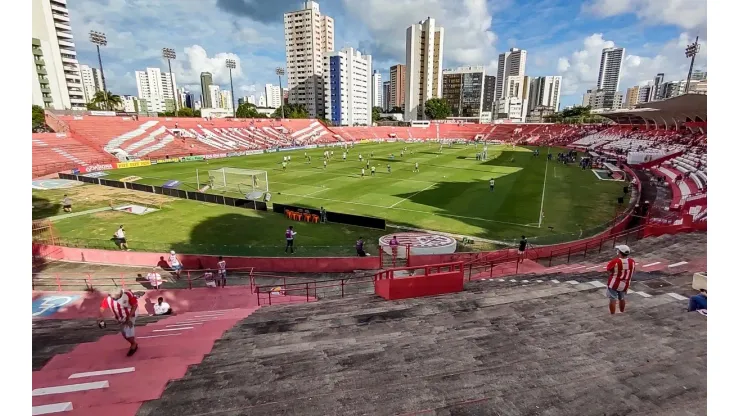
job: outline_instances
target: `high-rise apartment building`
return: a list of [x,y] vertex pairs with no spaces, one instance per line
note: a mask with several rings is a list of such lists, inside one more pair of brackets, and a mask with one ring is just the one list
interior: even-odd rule
[[65,0],[32,0],[32,68],[33,74],[32,95],[32,103],[41,107],[60,110],[67,109],[86,110],[86,103],[68,11]]
[[144,71],[135,71],[138,95],[139,99],[147,100],[148,106],[148,111],[155,112],[172,112],[175,108],[176,77],[173,73],[171,80],[169,72],[163,72],[158,68],[148,68]]
[[208,92],[207,99],[211,106],[206,108],[220,108],[221,103],[221,99],[220,88],[218,85],[208,85]]
[[218,94],[219,100],[219,104],[218,108],[233,110],[233,103],[232,99],[231,92],[230,90],[220,90]]
[[327,117],[334,125],[371,125],[372,121],[372,57],[368,55],[363,55],[358,51],[351,48],[344,48],[339,51],[326,53],[324,59],[324,76],[323,85],[325,85],[325,107],[327,111]]
[[102,91],[102,80],[100,72],[97,68],[91,67],[87,65],[80,65],[80,72],[82,83],[83,91],[86,103],[91,103],[97,91]]
[[325,117],[324,80],[324,66],[323,61],[326,53],[334,51],[334,22],[332,18],[321,14],[318,3],[313,1],[305,1],[303,9],[284,14],[284,25],[289,95],[289,103],[303,105],[311,117]]
[[266,99],[264,95],[260,95],[259,99],[258,100],[258,107],[262,108],[266,107]]
[[530,79],[529,93],[528,98],[528,112],[532,112],[539,108],[542,113],[541,108],[547,108],[554,112],[558,111],[560,104],[560,100],[562,76],[544,76],[542,77],[534,77]]
[[694,70],[691,75],[691,80],[694,81],[699,81],[706,80],[707,78],[707,71],[695,70]]
[[508,83],[508,78],[511,76],[524,76],[525,72],[527,53],[527,51],[516,48],[511,48],[510,50],[499,55],[498,65],[498,69],[495,100],[498,100],[508,98],[507,91],[505,87]]
[[273,108],[277,108],[281,106],[281,98],[282,94],[281,90],[279,86],[270,84],[266,84],[265,87],[266,107]]
[[389,81],[384,81],[383,84],[383,89],[382,106],[385,112],[386,111],[390,111],[392,107],[390,104],[390,94],[391,82]]
[[483,66],[470,66],[443,70],[443,97],[450,107],[452,111],[452,117],[461,118],[467,118],[471,121],[480,122],[481,114],[484,93],[485,71]]
[[640,90],[640,86],[634,86],[628,89],[625,97],[625,101],[623,107],[629,109],[635,108],[639,101]]
[[651,101],[652,96],[653,86],[649,85],[647,85],[639,87],[637,104],[645,103]]
[[375,69],[372,76],[372,107],[382,107],[382,96],[383,92],[382,87],[383,84],[381,74]]
[[594,107],[595,109],[604,108],[610,109],[621,107],[621,101],[616,105],[615,95],[619,88],[619,84],[621,75],[621,70],[625,49],[623,48],[612,47],[603,49],[600,63],[598,80],[596,89],[604,92],[603,107]]
[[406,78],[406,65],[398,64],[390,67],[389,94],[387,99],[389,102],[387,110],[391,110],[394,107],[405,108]]
[[201,92],[202,108],[213,108],[213,102],[211,99],[210,86],[213,85],[213,78],[211,73],[207,72],[202,72],[200,76],[201,84]]
[[485,75],[484,85],[482,111],[485,112],[492,112],[495,99],[496,83],[496,76],[492,75]]
[[444,29],[436,24],[435,19],[430,17],[425,20],[408,27],[406,33],[406,74],[405,97],[405,120],[425,120],[425,102],[431,98],[442,98],[442,70],[444,35]]

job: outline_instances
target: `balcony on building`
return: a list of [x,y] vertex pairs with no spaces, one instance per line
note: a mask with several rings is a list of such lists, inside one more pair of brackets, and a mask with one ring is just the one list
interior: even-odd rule
[[71,31],[72,30],[70,25],[63,23],[59,22],[55,22],[54,24],[57,29],[63,29],[61,30]]
[[42,75],[46,75],[48,74],[45,68],[43,67],[37,67],[37,71],[36,69],[37,74]]

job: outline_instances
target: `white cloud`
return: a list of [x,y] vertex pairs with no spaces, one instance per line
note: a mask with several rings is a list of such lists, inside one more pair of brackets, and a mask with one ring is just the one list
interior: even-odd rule
[[200,72],[210,72],[213,76],[214,84],[225,85],[229,84],[229,70],[226,66],[226,59],[233,59],[236,64],[236,68],[232,70],[232,76],[236,81],[243,77],[241,61],[237,54],[221,52],[209,57],[205,49],[199,45],[193,45],[184,48],[184,57],[178,53],[178,59],[172,62],[173,70],[177,77],[178,82],[186,84],[200,84]]
[[[657,73],[665,73],[665,80],[669,81],[685,79],[688,73],[689,61],[684,54],[685,46],[693,41],[687,33],[682,33],[679,37],[666,43],[656,51],[655,55],[649,56],[629,55],[629,49],[623,63],[619,90],[623,91],[634,85],[644,85],[651,81]],[[584,39],[582,49],[573,52],[570,57],[559,57],[558,62],[558,71],[563,77],[562,96],[581,95],[588,89],[595,87],[597,82],[602,49],[615,46],[613,41],[604,39],[603,34],[597,33],[591,35]],[[695,69],[706,69],[706,56],[707,50],[705,41],[701,40],[702,47],[695,63]]]
[[488,65],[495,55],[494,44],[496,36],[491,27],[492,17],[485,0],[463,0],[459,1],[439,0],[367,0],[363,1],[343,0],[344,5],[350,14],[361,21],[368,31],[373,51],[381,60],[394,59],[398,62],[405,62],[405,35],[407,27],[432,16],[445,29],[444,58],[447,65]]
[[586,10],[598,16],[609,17],[624,14],[633,13],[645,23],[650,25],[661,24],[674,25],[687,30],[699,30],[701,36],[706,34],[707,16],[707,0],[594,0],[585,6]]

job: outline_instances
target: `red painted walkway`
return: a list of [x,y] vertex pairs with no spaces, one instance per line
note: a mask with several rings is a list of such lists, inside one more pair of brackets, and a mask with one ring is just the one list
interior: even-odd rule
[[[198,364],[211,350],[215,341],[227,330],[258,308],[251,308],[183,313],[137,329],[139,349],[133,357],[126,357],[128,343],[119,335],[107,335],[92,343],[81,344],[69,353],[54,356],[42,370],[33,373],[34,411],[41,410],[37,406],[57,404],[61,409],[71,405],[73,410],[62,412],[66,415],[119,416],[136,414],[142,402],[160,397],[168,381],[183,377],[189,365]],[[86,390],[48,394],[38,389],[81,384]],[[73,374],[126,368],[129,372],[116,374],[83,376],[78,378],[70,378]]]

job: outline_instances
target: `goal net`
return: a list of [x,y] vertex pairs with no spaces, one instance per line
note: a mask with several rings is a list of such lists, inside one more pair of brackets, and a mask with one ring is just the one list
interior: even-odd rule
[[262,194],[269,191],[269,185],[266,171],[234,168],[220,168],[222,169],[208,171],[208,184],[212,190],[217,190],[235,192],[246,195],[248,199],[256,199],[261,198]]

